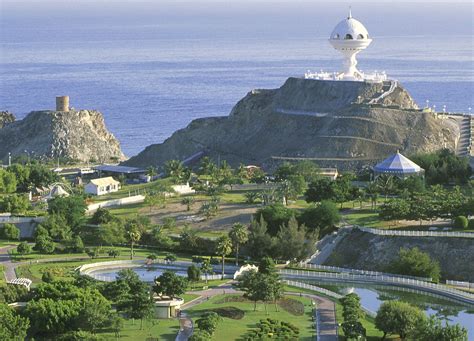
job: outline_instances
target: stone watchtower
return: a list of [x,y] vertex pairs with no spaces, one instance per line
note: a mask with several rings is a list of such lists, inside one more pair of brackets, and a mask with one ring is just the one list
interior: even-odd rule
[[69,96],[57,96],[56,99],[56,111],[60,111],[67,112],[69,111]]

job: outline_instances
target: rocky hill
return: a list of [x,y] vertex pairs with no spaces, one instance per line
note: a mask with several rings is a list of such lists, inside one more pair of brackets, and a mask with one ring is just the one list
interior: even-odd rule
[[100,112],[91,110],[67,111],[34,111],[28,114],[24,119],[16,121],[6,114],[0,115],[0,159],[5,161],[10,151],[13,156],[23,154],[27,151],[32,155],[50,157],[63,157],[85,162],[92,160],[105,162],[115,159],[124,161],[125,157],[121,150],[119,142],[106,128],[103,116]]
[[15,121],[15,116],[11,113],[7,111],[0,111],[0,128],[2,128],[7,125]]
[[474,259],[474,244],[472,239],[466,238],[438,237],[414,237],[392,236],[382,236],[354,230],[343,237],[324,264],[328,265],[360,269],[385,271],[390,262],[397,258],[400,248],[410,248],[417,247],[421,250],[430,254],[431,258],[437,260],[440,264],[442,276],[447,279],[474,282],[474,273],[472,270],[472,259]]
[[253,90],[238,102],[228,117],[201,118],[193,121],[184,129],[177,131],[163,143],[149,146],[142,152],[124,163],[135,166],[162,165],[166,160],[173,159],[183,160],[197,154],[206,154],[213,158],[219,157],[228,161],[234,166],[242,163],[262,165],[269,170],[284,159],[312,159],[322,166],[337,166],[343,169],[362,164],[369,164],[382,159],[398,150],[408,154],[423,151],[432,151],[445,147],[455,150],[460,133],[459,124],[455,119],[438,119],[434,114],[420,111],[407,91],[395,81],[379,83],[313,80],[290,77],[281,88],[272,90]]

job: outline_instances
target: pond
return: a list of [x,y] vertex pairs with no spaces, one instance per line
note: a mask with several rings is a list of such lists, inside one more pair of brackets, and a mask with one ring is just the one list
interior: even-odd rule
[[370,311],[376,312],[382,303],[387,300],[397,300],[404,301],[417,306],[429,315],[434,315],[443,320],[451,324],[458,323],[468,330],[469,340],[474,340],[474,307],[469,307],[433,294],[428,294],[424,292],[411,289],[382,286],[375,286],[355,284],[339,285],[330,285],[320,282],[316,282],[312,281],[311,283],[339,293],[343,295],[353,292],[359,295],[361,299],[361,304]]
[[114,281],[119,271],[125,268],[131,269],[136,273],[137,273],[141,280],[145,282],[153,282],[155,278],[159,276],[167,270],[173,271],[178,275],[183,276],[187,276],[187,270],[183,268],[166,268],[154,266],[141,266],[130,268],[131,267],[104,269],[99,269],[88,272],[88,275],[98,280],[105,281]]

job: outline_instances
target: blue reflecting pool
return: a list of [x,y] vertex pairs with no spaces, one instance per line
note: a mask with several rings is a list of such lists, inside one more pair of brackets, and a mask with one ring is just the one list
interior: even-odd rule
[[361,299],[361,304],[370,311],[376,312],[383,302],[389,300],[397,300],[404,301],[417,306],[429,315],[434,315],[443,320],[451,324],[458,323],[468,330],[468,334],[469,340],[474,340],[474,307],[463,306],[458,303],[441,297],[410,289],[382,286],[365,286],[358,284],[336,285],[319,282],[312,282],[310,283],[326,288],[344,295],[353,292],[359,295]]
[[[138,267],[128,268],[133,270],[136,274],[137,273],[141,280],[147,282],[153,282],[155,278],[159,276],[167,270],[173,271],[178,275],[183,276],[187,276],[187,270],[180,268],[165,268],[153,266],[140,266]],[[112,281],[116,279],[118,272],[125,268],[119,268],[115,267],[110,269],[99,269],[88,272],[88,275],[96,279],[103,281]]]

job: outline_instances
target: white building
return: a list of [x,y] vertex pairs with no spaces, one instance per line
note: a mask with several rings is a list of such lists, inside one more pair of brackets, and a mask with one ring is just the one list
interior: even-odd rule
[[117,192],[120,188],[120,182],[115,180],[111,177],[107,177],[101,178],[91,180],[85,187],[85,193],[89,194],[98,195],[102,195],[114,192]]
[[330,73],[324,71],[313,73],[309,71],[305,73],[305,78],[309,79],[328,80],[361,81],[382,82],[388,80],[387,75],[383,72],[364,73],[357,69],[357,62],[356,55],[368,47],[372,41],[366,28],[361,22],[353,18],[350,9],[348,16],[343,20],[338,23],[332,32],[329,38],[329,42],[335,49],[341,53],[344,59],[343,64],[343,71]]

